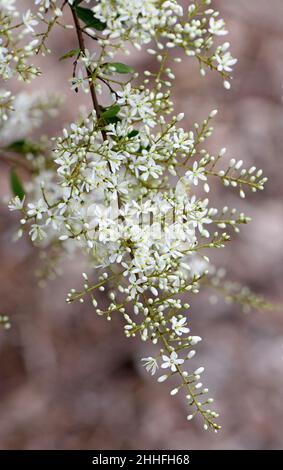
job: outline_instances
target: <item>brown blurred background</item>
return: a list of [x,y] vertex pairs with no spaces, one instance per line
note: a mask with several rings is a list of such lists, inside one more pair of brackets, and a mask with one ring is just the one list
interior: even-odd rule
[[[119,321],[107,322],[97,316],[88,304],[67,306],[64,301],[68,288],[81,285],[81,259],[65,262],[64,275],[43,289],[37,288],[34,272],[38,265],[37,254],[25,240],[15,244],[10,241],[18,221],[2,204],[0,211],[0,313],[11,315],[12,330],[0,332],[0,449],[282,449],[283,443],[283,311],[279,308],[273,312],[242,314],[239,307],[230,307],[221,301],[212,307],[204,294],[193,299],[190,317],[193,333],[203,337],[195,363],[206,367],[205,380],[220,412],[223,429],[218,435],[203,432],[198,422],[187,423],[185,406],[181,398],[169,396],[169,384],[158,384],[140,368],[139,357],[151,354],[152,350],[138,340],[125,340]],[[197,66],[189,59],[176,66],[175,98],[179,112],[186,112],[188,127],[193,121],[203,119],[214,108],[220,109],[215,124],[216,132],[209,145],[212,150],[227,146],[230,157],[243,158],[247,164],[263,168],[270,180],[264,193],[249,196],[245,201],[239,201],[236,194],[217,185],[215,190],[217,203],[240,207],[254,219],[228,248],[216,254],[219,265],[227,267],[230,278],[246,284],[275,303],[282,304],[283,242],[283,103],[283,0],[219,0],[215,2],[229,25],[233,55],[239,58],[231,93],[225,91],[217,74],[210,74],[204,79],[200,77]],[[47,134],[59,133],[62,125],[78,114],[80,98],[70,92],[66,81],[70,74],[71,62],[58,62],[57,58],[76,45],[71,35],[57,29],[48,43],[55,53],[44,61],[43,69],[48,73],[28,87],[64,93],[67,97],[59,118],[44,129]],[[1,172],[0,179],[1,197],[8,192],[7,167],[0,163]],[[151,57],[136,54],[131,58],[137,68],[150,67]]]

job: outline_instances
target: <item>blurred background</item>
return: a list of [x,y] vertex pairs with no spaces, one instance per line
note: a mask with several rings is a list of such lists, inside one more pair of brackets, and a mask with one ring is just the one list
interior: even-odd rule
[[[0,330],[0,449],[283,449],[283,308],[269,312],[243,314],[239,307],[230,307],[221,301],[211,306],[206,294],[194,297],[189,317],[193,334],[203,337],[195,363],[206,367],[205,378],[220,414],[223,428],[218,435],[203,431],[197,420],[187,423],[184,400],[169,396],[170,384],[159,385],[140,366],[139,358],[152,354],[152,349],[138,340],[126,340],[119,321],[108,322],[97,317],[88,303],[67,305],[64,301],[70,287],[81,285],[82,260],[66,261],[63,275],[42,289],[37,287],[34,272],[38,265],[37,252],[24,240],[18,243],[10,242],[18,220],[1,204],[0,209],[0,314],[10,314],[12,323],[11,331]],[[232,54],[239,59],[231,92],[225,91],[217,74],[209,73],[205,79],[201,78],[197,67],[190,58],[176,65],[176,79],[174,91],[178,112],[185,112],[188,127],[196,120],[204,119],[212,109],[218,108],[214,137],[208,142],[211,150],[227,147],[231,157],[243,158],[247,164],[263,168],[269,182],[264,193],[253,195],[242,201],[232,192],[216,185],[214,204],[240,207],[254,219],[226,249],[215,254],[218,264],[227,268],[230,279],[243,283],[276,304],[283,303],[282,275],[283,271],[283,103],[283,0],[219,0],[214,2],[229,25]],[[49,135],[59,133],[63,125],[76,116],[82,99],[69,91],[67,81],[72,66],[71,61],[58,62],[58,58],[68,50],[76,47],[72,34],[56,29],[48,42],[54,53],[41,63],[47,74],[27,87],[30,92],[40,89],[64,94],[66,99],[58,119],[48,123],[44,130]],[[8,167],[0,163],[0,197],[8,193]],[[131,60],[139,70],[152,66],[150,56],[135,53]]]

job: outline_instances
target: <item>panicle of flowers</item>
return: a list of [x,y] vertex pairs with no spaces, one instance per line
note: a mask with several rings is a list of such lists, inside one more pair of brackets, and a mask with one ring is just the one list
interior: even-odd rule
[[[261,170],[253,167],[244,170],[242,160],[226,160],[226,149],[221,149],[215,157],[206,150],[205,143],[213,131],[212,122],[218,112],[214,109],[201,124],[194,123],[188,131],[181,124],[185,114],[175,112],[170,93],[175,76],[170,62],[170,50],[175,48],[198,60],[203,74],[207,68],[219,71],[228,89],[230,74],[236,61],[229,52],[229,43],[214,46],[214,40],[227,34],[225,23],[211,6],[211,0],[191,1],[185,12],[176,0],[123,0],[91,2],[68,1],[59,8],[54,0],[35,0],[38,7],[37,21],[47,25],[47,32],[42,34],[38,49],[46,53],[45,43],[54,24],[64,25],[64,13],[68,10],[72,15],[78,47],[67,52],[60,60],[71,60],[70,85],[75,92],[88,92],[92,103],[90,112],[62,130],[61,136],[52,139],[53,150],[42,159],[42,152],[33,152],[28,160],[34,176],[24,190],[14,178],[15,196],[9,206],[11,210],[20,210],[19,236],[27,232],[35,244],[49,249],[53,247],[69,254],[78,250],[83,252],[89,261],[89,273],[83,273],[82,289],[70,289],[66,302],[90,300],[97,314],[111,320],[113,314],[122,317],[126,337],[139,337],[156,348],[156,354],[142,359],[146,370],[152,375],[158,373],[158,382],[173,380],[172,396],[184,392],[189,420],[200,414],[205,429],[219,430],[218,413],[211,409],[212,399],[207,397],[208,389],[199,381],[204,368],[192,366],[196,346],[201,340],[200,336],[191,335],[188,314],[191,305],[182,298],[198,294],[201,287],[215,277],[207,253],[208,249],[223,248],[240,226],[250,221],[249,217],[233,208],[216,208],[209,202],[210,182],[216,177],[227,187],[236,188],[244,198],[247,189],[262,190],[266,181]],[[157,57],[157,66],[140,76],[130,65],[112,60],[116,54],[127,51],[129,43],[139,49],[145,44],[151,46],[148,51]],[[0,104],[4,116],[8,116],[11,109],[10,95],[3,93]],[[105,292],[108,304],[103,309],[98,305],[97,292]],[[34,26],[26,12],[25,20],[29,35]],[[94,38],[94,50],[86,48],[86,39]],[[244,304],[244,296],[230,295],[232,300]],[[96,282],[92,268],[99,274]],[[58,259],[56,251],[52,259]]]
[[2,113],[2,120],[0,115],[0,137],[2,146],[6,146],[11,143],[25,138],[36,128],[40,127],[42,124],[44,119],[56,116],[57,114],[58,108],[62,102],[62,98],[58,95],[53,95],[46,93],[33,92],[33,93],[22,92],[14,96],[9,92],[3,90],[0,95],[0,113]]
[[[212,0],[200,0],[190,3],[185,9],[175,0],[144,1],[140,0],[119,0],[115,2],[110,2],[106,0],[100,0],[92,9],[96,19],[100,20],[100,28],[101,34],[99,42],[107,47],[109,56],[113,56],[118,45],[127,41],[133,44],[139,50],[143,44],[149,44],[153,38],[156,47],[148,49],[149,53],[156,55],[158,60],[163,49],[182,48],[188,56],[196,57],[200,64],[201,75],[205,75],[207,68],[220,72],[224,80],[224,85],[228,90],[230,86],[230,75],[237,60],[233,58],[229,50],[230,45],[227,41],[217,46],[214,41],[228,34],[224,20],[219,17],[219,12],[210,7]],[[177,61],[182,60],[178,56]]]
[[15,0],[1,0],[0,5],[0,78],[7,80],[15,76],[22,80],[27,82],[36,77],[40,72],[38,68],[30,63],[31,57],[35,55],[38,42],[38,40],[35,36],[35,32],[34,28],[39,23],[30,9],[23,13],[18,11],[19,2]]

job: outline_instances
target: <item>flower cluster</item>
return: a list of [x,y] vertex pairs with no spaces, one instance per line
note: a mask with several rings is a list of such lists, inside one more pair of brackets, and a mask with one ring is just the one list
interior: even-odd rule
[[[262,190],[266,181],[261,169],[242,167],[244,162],[226,158],[226,149],[221,149],[216,156],[210,154],[204,146],[213,131],[212,122],[218,112],[214,109],[201,124],[195,123],[189,131],[180,126],[184,116],[175,112],[170,92],[175,77],[170,62],[170,52],[172,48],[196,58],[200,64],[202,75],[208,67],[221,73],[226,88],[230,87],[230,74],[236,61],[230,54],[228,42],[215,46],[215,41],[227,34],[225,23],[210,6],[211,0],[191,1],[185,12],[176,0],[124,0],[85,2],[78,0],[70,0],[59,7],[55,0],[36,0],[37,13],[26,12],[20,26],[31,35],[37,22],[49,25],[40,42],[37,38],[37,51],[46,51],[45,43],[54,24],[64,25],[65,10],[72,14],[78,47],[65,53],[61,60],[73,60],[70,82],[72,90],[89,92],[92,109],[62,131],[43,152],[22,139],[21,151],[28,161],[32,177],[27,187],[23,188],[16,174],[11,175],[15,196],[9,205],[10,209],[21,211],[18,237],[27,232],[34,243],[52,251],[71,253],[79,249],[89,258],[89,273],[84,273],[82,290],[71,289],[66,302],[90,300],[98,315],[111,320],[113,314],[122,316],[126,337],[139,337],[157,347],[156,355],[142,359],[146,370],[152,375],[161,372],[157,379],[159,383],[171,378],[176,382],[171,395],[184,392],[188,409],[188,421],[198,414],[202,417],[204,429],[220,429],[215,419],[219,416],[209,405],[214,401],[206,396],[209,390],[199,381],[204,368],[191,366],[200,337],[191,335],[187,313],[191,306],[183,297],[197,294],[204,283],[218,289],[218,278],[207,256],[207,250],[224,247],[230,236],[251,219],[233,208],[216,208],[211,205],[208,196],[213,178],[217,178],[227,187],[236,188],[244,198],[247,190]],[[126,51],[130,44],[139,49],[145,44],[150,46],[148,52],[156,57],[157,66],[140,77],[130,65],[113,61],[114,55]],[[5,129],[14,129],[13,118],[9,118],[13,104],[8,92],[0,94],[0,108]],[[6,42],[2,46],[7,49],[10,25],[17,16],[13,1],[2,1],[8,15]],[[105,292],[108,302],[103,311],[98,304],[97,292]],[[234,293],[228,299],[244,303],[245,295]],[[94,38],[95,50],[86,49],[86,41]],[[99,103],[98,96],[103,90],[108,99]],[[99,275],[95,282],[93,268]],[[251,306],[260,306],[251,299]],[[4,62],[8,52],[3,50]]]
[[29,81],[40,73],[38,68],[30,64],[31,57],[35,55],[38,41],[33,35],[34,27],[39,23],[29,9],[24,13],[20,14],[16,8],[15,0],[1,0],[0,5],[0,78],[7,80],[16,75],[20,80]]
[[176,0],[152,0],[144,2],[143,0],[119,0],[115,2],[110,2],[106,0],[101,0],[92,9],[96,18],[101,22],[101,34],[100,43],[117,48],[117,43],[128,41],[140,50],[141,44],[149,44],[153,39],[156,44],[156,49],[149,49],[149,53],[160,53],[166,48],[182,48],[188,56],[194,56],[199,60],[201,67],[201,74],[205,74],[207,68],[217,70],[223,75],[225,88],[230,88],[229,75],[237,60],[233,58],[229,50],[230,43],[226,42],[214,48],[214,41],[216,37],[225,36],[228,32],[223,19],[219,18],[219,12],[209,7],[212,0],[202,0],[191,2],[185,11]]
[[0,95],[0,108],[2,111],[2,116],[0,113],[0,135],[1,143],[7,145],[10,143],[26,138],[34,129],[40,127],[44,119],[56,116],[58,107],[62,101],[59,96],[35,92],[31,94],[24,92],[14,96],[9,91],[2,91]]

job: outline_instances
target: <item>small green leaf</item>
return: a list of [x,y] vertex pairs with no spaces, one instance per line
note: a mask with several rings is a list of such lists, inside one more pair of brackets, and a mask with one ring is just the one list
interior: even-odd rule
[[14,195],[19,197],[22,201],[25,195],[25,192],[23,188],[22,184],[17,174],[15,169],[14,168],[11,170],[10,177],[10,181],[11,189]]
[[128,138],[132,138],[137,136],[139,133],[139,131],[137,130],[132,130],[127,136]]
[[115,124],[119,122],[121,122],[121,118],[117,117],[119,116],[116,116],[108,118],[105,120],[107,125],[110,124]]
[[114,63],[110,63],[104,64],[108,67],[116,71],[117,73],[124,74],[134,73],[135,72],[134,68],[123,63],[117,62],[112,62]]
[[76,13],[80,20],[81,20],[85,23],[86,27],[92,27],[97,30],[99,31],[103,31],[105,29],[106,25],[106,24],[102,22],[94,16],[94,14],[92,10],[78,6],[75,6],[75,9]]
[[68,58],[74,57],[74,56],[79,54],[80,53],[80,49],[73,49],[71,50],[59,58],[60,62],[61,61]]
[[25,140],[19,140],[9,144],[6,148],[6,150],[11,151],[13,151],[21,154],[25,154],[29,153],[36,154],[40,152],[40,147],[31,141]]
[[102,111],[101,117],[105,120],[107,120],[111,118],[116,117],[120,110],[120,106],[119,105],[115,105],[110,107],[103,112]]

